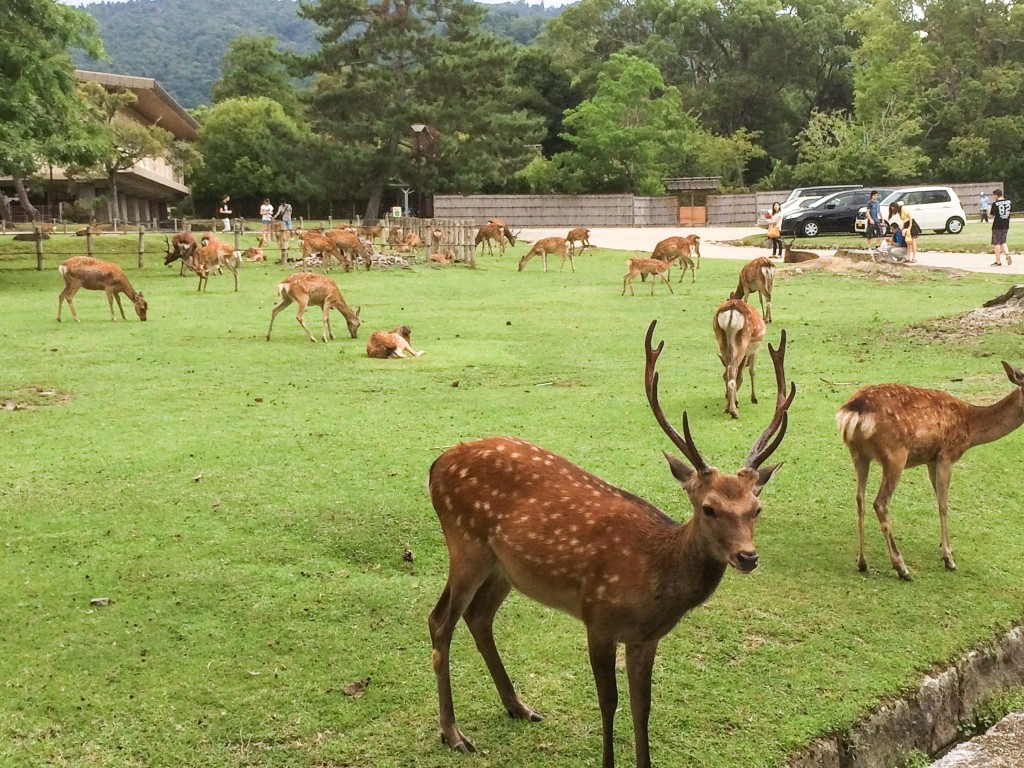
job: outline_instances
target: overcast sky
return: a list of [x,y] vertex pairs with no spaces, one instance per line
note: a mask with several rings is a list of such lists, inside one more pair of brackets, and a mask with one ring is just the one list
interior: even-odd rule
[[[543,3],[546,7],[563,6],[576,0],[526,0],[529,5],[537,5]],[[75,6],[87,5],[99,2],[126,2],[129,0],[60,0],[62,3]],[[478,0],[481,2],[495,4],[508,1],[506,0]]]

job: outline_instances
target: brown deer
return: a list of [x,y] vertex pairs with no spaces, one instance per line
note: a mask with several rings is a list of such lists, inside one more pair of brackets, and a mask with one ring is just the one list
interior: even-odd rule
[[711,597],[729,566],[746,574],[759,564],[753,536],[761,506],[759,495],[780,465],[761,466],[782,442],[795,385],[787,398],[784,370],[785,332],[778,351],[771,349],[778,389],[775,414],[736,474],[725,474],[707,464],[696,449],[684,411],[681,436],[659,406],[656,365],[665,343],[652,348],[655,320],[646,333],[645,392],[656,421],[687,461],[665,452],[670,471],[688,495],[693,512],[690,521],[680,524],[646,501],[523,439],[492,437],[458,445],[442,454],[429,470],[428,487],[449,551],[448,581],[429,619],[438,692],[441,741],[460,753],[476,749],[456,723],[450,676],[450,643],[457,623],[464,618],[510,717],[538,722],[544,717],[519,698],[503,664],[493,638],[493,617],[513,587],[540,603],[563,611],[583,621],[602,719],[603,768],[613,768],[613,722],[617,706],[616,653],[619,642],[624,646],[638,768],[651,766],[648,729],[653,667],[659,642],[689,610]]
[[[672,294],[674,292],[669,277],[672,263],[655,259],[639,258],[631,258],[626,261],[628,271],[623,280],[623,290],[621,295],[624,295],[628,284],[631,295],[635,296],[632,283],[637,276],[656,275],[666,284]],[[653,296],[656,281],[652,279],[651,286],[651,295]]]
[[447,265],[451,265],[455,263],[455,254],[453,250],[449,249],[442,253],[431,253],[429,256],[429,261],[435,263]]
[[59,295],[57,322],[61,322],[62,303],[66,300],[75,322],[79,322],[73,301],[79,289],[84,288],[88,290],[103,290],[107,294],[111,320],[116,321],[113,307],[115,299],[123,319],[127,319],[119,296],[122,292],[132,301],[137,315],[142,322],[147,320],[148,305],[142,293],[134,290],[122,269],[117,264],[101,261],[90,257],[80,256],[67,259],[57,268],[66,285]]
[[241,253],[241,260],[247,262],[266,262],[266,257],[263,248],[265,247],[267,236],[261,236],[258,240],[257,246],[248,248]]
[[589,239],[590,230],[585,227],[577,227],[570,230],[565,238],[568,243],[570,252],[577,253],[576,248],[576,243],[579,242],[580,244],[579,252],[586,248],[592,248]]
[[484,245],[486,245],[489,255],[493,256],[492,242],[497,242],[499,249],[499,255],[504,256],[505,247],[502,225],[489,223],[480,227],[476,234],[474,242],[476,247],[479,247],[481,256],[483,255]]
[[745,301],[750,295],[756,292],[758,294],[764,322],[772,323],[771,305],[775,268],[771,261],[766,257],[758,257],[744,266],[741,270],[737,289],[729,295],[733,299],[741,299]]
[[682,282],[688,266],[691,270],[692,282],[695,282],[695,269],[699,267],[700,255],[699,247],[700,243],[700,237],[696,235],[678,236],[667,238],[657,243],[653,252],[651,258],[669,261],[679,260],[683,270],[679,281]]
[[291,275],[278,285],[278,292],[281,302],[273,309],[266,339],[270,340],[273,324],[276,316],[293,302],[298,304],[297,320],[311,342],[317,341],[304,322],[304,315],[309,305],[322,307],[322,338],[325,343],[334,338],[330,325],[330,309],[337,309],[345,318],[351,337],[356,338],[360,323],[359,314],[362,307],[358,307],[353,311],[345,302],[336,283],[332,279],[309,272],[302,272]]
[[547,273],[548,254],[556,254],[561,256],[562,260],[559,271],[564,268],[564,263],[568,260],[574,273],[575,271],[572,252],[567,250],[567,242],[564,237],[556,237],[543,238],[534,243],[530,249],[519,261],[518,271],[522,271],[527,263],[536,255],[541,255],[543,266],[543,271]]
[[295,234],[300,240],[303,256],[303,261],[307,263],[314,254],[319,254],[321,261],[321,265],[325,272],[329,272],[332,258],[342,264],[346,272],[350,271],[350,265],[339,249],[334,240],[326,235],[306,230],[298,229]]
[[757,404],[754,380],[756,357],[766,332],[765,322],[752,306],[741,300],[733,298],[725,301],[716,309],[713,320],[713,327],[718,347],[720,359],[725,369],[723,376],[726,383],[726,411],[734,418],[739,418],[737,406],[738,390],[742,383],[744,367],[748,369],[751,387],[751,402]]
[[429,235],[431,248],[436,252],[445,241],[445,233],[443,229],[439,227],[433,227],[430,231]]
[[809,251],[793,250],[792,247],[794,239],[784,243],[784,263],[801,263],[813,260],[820,259],[819,255]]
[[184,275],[186,268],[190,263],[199,247],[194,235],[188,231],[177,232],[170,240],[165,236],[166,251],[164,265],[168,266],[176,260],[182,260],[180,275]]
[[885,540],[892,565],[902,580],[912,580],[896,543],[888,515],[889,503],[905,469],[925,464],[927,468],[939,511],[941,556],[947,569],[956,570],[949,542],[947,523],[948,493],[952,467],[969,448],[1001,439],[1024,424],[1024,372],[1004,361],[1002,365],[1014,389],[998,402],[987,406],[972,405],[944,392],[896,384],[873,385],[861,388],[842,406],[837,415],[837,426],[852,458],[857,480],[856,502],[858,518],[859,551],[858,566],[860,571],[867,571],[864,543],[864,509],[866,484],[871,460],[882,467],[882,480],[873,504]]
[[374,225],[376,226],[360,226],[357,233],[362,237],[369,239],[371,243],[374,243],[381,238],[382,232],[382,227]]
[[409,355],[418,357],[424,354],[423,350],[416,351],[411,345],[411,330],[409,326],[401,326],[386,332],[378,331],[373,333],[368,341],[366,349],[368,357],[380,359],[403,358]]
[[240,252],[235,251],[233,245],[220,240],[211,235],[208,239],[205,235],[201,240],[202,244],[195,254],[190,264],[185,264],[199,276],[197,291],[205,292],[211,272],[216,271],[220,275],[225,267],[232,273],[234,280],[234,291],[238,292],[238,269],[243,265]]
[[350,270],[350,265],[357,260],[361,261],[367,270],[371,270],[372,262],[370,248],[353,232],[344,228],[337,228],[327,232],[326,236],[334,242],[342,257],[341,261],[346,272]]

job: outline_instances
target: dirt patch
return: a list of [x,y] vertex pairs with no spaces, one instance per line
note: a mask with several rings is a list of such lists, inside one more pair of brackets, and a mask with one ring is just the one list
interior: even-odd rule
[[65,405],[74,399],[74,395],[52,387],[33,385],[10,390],[0,391],[0,411],[36,410],[42,407]]
[[991,328],[1017,326],[1013,329],[1018,333],[1024,333],[1024,305],[1004,305],[990,308],[983,307],[964,313],[912,326],[904,330],[901,335],[912,337],[933,342],[965,341],[975,339]]
[[918,279],[929,273],[940,273],[953,278],[959,278],[968,275],[966,271],[952,268],[929,266],[918,264],[898,264],[873,261],[867,252],[841,250],[831,255],[822,255],[820,259],[792,265],[786,265],[778,270],[778,275],[786,276],[814,270],[822,270],[835,274],[867,278],[881,283],[885,283]]

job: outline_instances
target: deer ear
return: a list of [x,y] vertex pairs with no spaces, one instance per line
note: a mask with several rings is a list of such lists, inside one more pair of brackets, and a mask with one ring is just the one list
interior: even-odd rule
[[695,471],[678,458],[667,452],[663,452],[668,463],[672,474],[681,484],[685,484],[694,474]]
[[756,470],[758,477],[753,490],[755,495],[759,495],[764,486],[768,484],[776,471],[782,466],[782,461],[778,464],[759,468]]
[[1015,368],[1005,361],[1001,361],[1010,382],[1019,387],[1024,387],[1024,372],[1019,369]]

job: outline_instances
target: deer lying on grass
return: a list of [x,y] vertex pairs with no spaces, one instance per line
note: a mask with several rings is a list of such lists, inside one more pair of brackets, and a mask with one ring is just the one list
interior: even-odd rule
[[713,320],[713,327],[718,347],[720,360],[725,368],[723,376],[726,383],[726,410],[734,419],[739,418],[737,406],[738,389],[742,384],[744,366],[748,368],[751,388],[751,402],[757,404],[754,379],[756,357],[766,332],[765,322],[752,306],[741,300],[733,298],[725,301],[716,309]]
[[443,253],[431,253],[429,257],[430,262],[447,265],[451,265],[455,263],[455,252],[449,249]]
[[734,299],[741,299],[745,301],[753,292],[758,294],[763,316],[766,323],[772,323],[771,305],[775,268],[771,261],[766,257],[758,257],[747,264],[741,269],[737,289],[729,295]]
[[182,261],[180,274],[184,276],[186,268],[190,266],[192,260],[199,246],[193,234],[187,230],[175,234],[170,240],[165,236],[166,251],[164,263],[166,267],[178,259]]
[[809,251],[792,250],[793,239],[788,242],[784,242],[784,263],[801,263],[813,260],[820,259],[819,255]]
[[309,272],[302,272],[291,275],[278,285],[278,292],[281,302],[273,309],[266,339],[270,340],[273,324],[276,316],[293,302],[298,304],[297,320],[311,342],[317,341],[304,322],[304,315],[309,305],[322,307],[322,338],[325,343],[334,337],[330,325],[330,309],[337,309],[345,318],[351,337],[356,338],[360,323],[359,315],[362,307],[353,311],[344,300],[337,285],[332,279]]
[[249,262],[266,262],[266,257],[263,250],[267,237],[261,236],[258,240],[257,246],[248,248],[242,252],[241,257],[242,261]]
[[527,263],[536,255],[541,255],[543,266],[543,271],[547,273],[548,257],[550,253],[560,255],[562,259],[559,271],[564,268],[564,263],[568,260],[574,273],[575,271],[572,252],[567,250],[567,241],[563,238],[558,236],[541,239],[534,243],[530,249],[520,260],[518,266],[518,271],[522,271]]
[[681,436],[659,406],[656,365],[665,343],[651,348],[656,321],[646,331],[645,389],[650,408],[665,434],[690,464],[666,453],[670,471],[686,492],[692,508],[692,519],[680,525],[646,501],[523,439],[492,437],[458,445],[442,454],[429,469],[428,487],[449,551],[448,581],[428,620],[438,692],[441,741],[460,753],[474,752],[476,748],[456,724],[450,675],[450,643],[458,621],[464,619],[488,668],[503,706],[511,718],[540,722],[544,717],[518,697],[492,637],[494,615],[514,587],[532,599],[580,619],[586,626],[588,647],[602,718],[602,766],[613,768],[613,723],[617,707],[616,652],[620,642],[624,647],[638,768],[651,766],[648,729],[652,673],[659,641],[692,609],[712,596],[729,566],[744,574],[753,571],[759,562],[753,535],[761,507],[759,495],[780,465],[761,466],[783,441],[795,385],[787,398],[784,369],[785,333],[778,351],[771,349],[778,389],[775,414],[736,474],[725,474],[705,463],[695,446],[684,411]]
[[[631,258],[626,261],[628,271],[623,280],[623,290],[621,295],[624,295],[628,284],[631,295],[635,296],[632,283],[637,276],[656,275],[668,286],[670,293],[674,293],[669,278],[670,274],[671,262],[644,258]],[[652,279],[651,288],[651,295],[653,296],[656,281]]]
[[[691,282],[695,282],[696,267],[691,254],[695,252],[693,242],[690,238],[672,237],[661,241],[657,244],[652,254],[651,258],[671,263],[678,260],[682,269],[679,282],[682,282],[688,268],[691,273]],[[646,280],[646,276],[642,275],[642,281]]]
[[220,240],[211,234],[205,235],[201,240],[202,245],[195,254],[189,267],[198,275],[199,279],[197,290],[205,293],[209,276],[215,269],[218,274],[222,274],[223,268],[227,268],[232,274],[234,279],[234,291],[238,292],[238,270],[242,264],[241,254],[230,244]]
[[403,358],[408,355],[417,356],[424,354],[424,350],[416,351],[411,345],[411,330],[409,326],[401,326],[387,332],[377,331],[373,333],[368,341],[366,349],[368,357],[380,359]]
[[61,322],[62,303],[66,300],[75,322],[79,322],[73,301],[79,289],[102,290],[106,293],[110,310],[111,321],[116,321],[113,307],[115,299],[123,319],[127,319],[119,296],[123,292],[133,303],[135,311],[141,321],[147,320],[148,305],[142,293],[134,290],[122,269],[116,264],[102,261],[89,257],[81,256],[67,259],[58,268],[65,285],[59,296],[57,322]]
[[1024,372],[1003,361],[1002,366],[1014,389],[998,402],[987,406],[972,405],[944,392],[896,384],[872,385],[859,389],[837,413],[837,425],[851,456],[857,479],[856,499],[859,543],[858,569],[867,571],[864,543],[864,509],[866,484],[871,460],[882,466],[882,480],[873,504],[885,540],[892,565],[901,579],[911,581],[911,575],[897,546],[888,515],[889,503],[905,469],[925,464],[939,511],[941,556],[948,571],[956,569],[949,543],[947,523],[948,493],[952,467],[969,448],[1001,439],[1024,424]]
[[589,239],[590,230],[585,227],[577,227],[570,230],[566,237],[570,253],[577,253],[576,248],[576,243],[579,242],[580,244],[579,252],[586,248],[592,248]]

